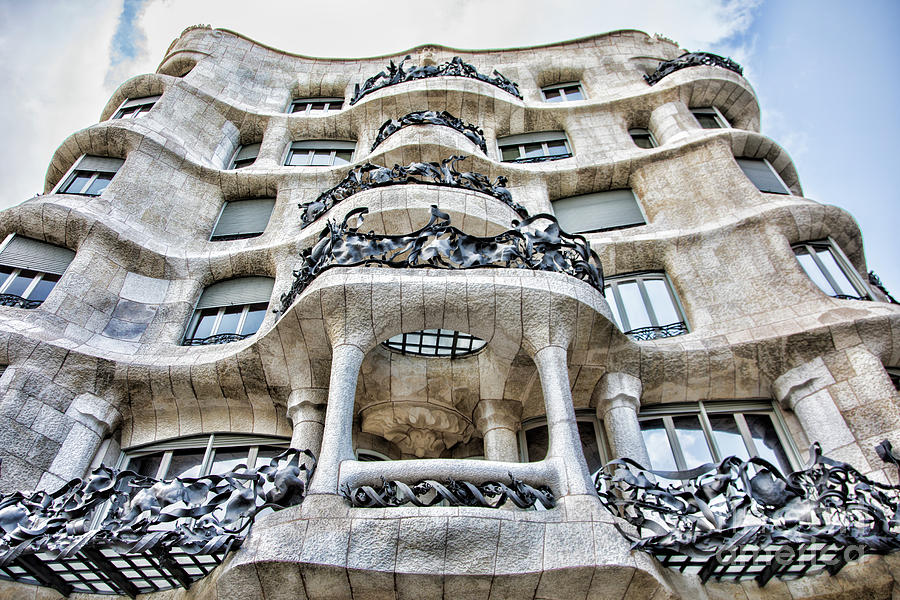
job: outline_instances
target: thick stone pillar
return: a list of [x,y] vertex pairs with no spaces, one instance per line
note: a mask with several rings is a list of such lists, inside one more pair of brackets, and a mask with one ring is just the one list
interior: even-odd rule
[[356,387],[361,363],[365,355],[358,346],[350,344],[341,344],[333,348],[327,405],[320,454],[315,474],[311,483],[309,493],[314,494],[338,494],[339,468],[342,461],[354,458],[352,440],[352,426]]
[[602,377],[594,391],[598,419],[602,420],[606,431],[613,458],[628,458],[637,462],[646,468],[651,468],[649,456],[642,437],[637,415],[639,410],[642,391],[642,383],[637,377],[624,373],[607,373]]
[[484,444],[484,455],[486,460],[509,462],[518,462],[519,458],[517,437],[516,433],[520,427],[521,420],[522,406],[520,402],[512,400],[484,399],[479,402],[475,409],[474,416],[476,426],[483,438]]
[[287,414],[293,425],[291,447],[298,449],[309,449],[317,458],[320,453],[324,427],[325,409],[328,394],[328,390],[319,388],[307,388],[293,391],[288,399]]
[[594,494],[593,487],[582,448],[575,418],[567,367],[566,348],[551,345],[541,349],[534,356],[540,377],[544,397],[549,436],[549,447],[547,457],[559,460],[563,470],[561,474],[563,487],[561,495]]

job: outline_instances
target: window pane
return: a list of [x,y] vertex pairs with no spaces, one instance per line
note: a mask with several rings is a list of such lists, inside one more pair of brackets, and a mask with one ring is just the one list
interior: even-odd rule
[[313,166],[331,166],[331,155],[330,151],[324,150],[318,150],[313,152],[312,160],[310,164]]
[[561,95],[561,90],[557,89],[552,90],[548,90],[544,92],[545,100],[549,102],[559,102],[563,100],[562,93]]
[[571,101],[578,100],[582,100],[584,97],[582,92],[579,86],[570,86],[565,88],[565,92],[567,100]]
[[749,414],[744,416],[759,457],[780,468],[782,472],[786,474],[792,472],[792,467],[776,433],[772,418],[768,415],[761,415]]
[[710,415],[709,418],[714,437],[722,459],[732,456],[747,460],[750,456],[734,418],[734,415]]
[[165,476],[166,479],[172,479],[178,477],[199,477],[200,473],[200,468],[205,454],[205,450],[176,450],[173,454],[168,471]]
[[227,307],[220,321],[216,334],[233,333],[238,333],[238,326],[241,314],[243,311],[243,306],[239,305],[235,306]]
[[508,146],[501,148],[502,160],[507,161],[515,160],[519,158],[519,151],[517,146]]
[[577,425],[580,439],[589,471],[593,477],[596,473],[603,465],[602,459],[593,422],[585,421],[577,421]]
[[311,108],[312,111],[324,111],[326,108],[326,103],[322,102],[314,102],[316,103],[312,103]]
[[290,166],[306,166],[310,163],[308,158],[309,152],[307,151],[291,151],[288,156],[287,165]]
[[847,276],[837,262],[829,248],[823,249],[815,249],[818,257],[839,288],[836,292],[840,294],[858,296],[859,292],[855,289]]
[[291,108],[291,112],[294,113],[301,112],[305,111],[308,105],[308,104],[304,102],[301,102],[297,103],[293,103]]
[[263,466],[268,466],[271,462],[272,459],[279,455],[287,449],[287,447],[267,446],[260,446],[258,451],[255,468],[259,468]]
[[621,331],[622,327],[622,321],[619,312],[617,304],[615,300],[615,296],[612,290],[611,286],[605,286],[605,298],[610,308],[615,322]]
[[694,115],[701,127],[705,129],[713,129],[722,128],[718,120],[714,115],[708,114],[702,114],[694,113]]
[[4,293],[21,297],[34,278],[38,274],[34,271],[26,270],[21,270],[17,276],[12,281],[7,288]]
[[334,164],[337,165],[347,164],[351,162],[352,155],[352,151],[337,151],[335,157]]
[[640,422],[641,432],[651,463],[650,468],[655,470],[670,471],[678,470],[669,442],[662,419],[648,419]]
[[59,275],[51,274],[44,274],[40,281],[36,285],[29,294],[28,299],[34,301],[41,301],[45,300],[58,281],[60,277]]
[[114,174],[110,173],[99,173],[95,179],[84,193],[88,195],[100,195],[107,187],[112,179]]
[[556,155],[567,154],[568,150],[564,141],[560,140],[558,141],[552,141],[547,143],[548,151],[549,155]]
[[11,274],[13,270],[13,268],[5,266],[0,266],[0,287],[1,289],[6,280]]
[[126,468],[141,475],[156,478],[161,461],[164,453],[155,453],[144,456],[132,458],[129,462]]
[[239,464],[247,465],[248,455],[249,449],[245,447],[243,448],[223,448],[217,449],[216,448],[209,474],[218,475],[234,470]]
[[828,282],[816,263],[810,255],[807,248],[804,245],[793,249],[801,266],[811,280],[824,292],[829,295],[833,295],[837,293]]
[[709,462],[713,462],[713,457],[709,447],[698,416],[694,415],[673,417],[676,435],[684,457],[687,470]]
[[528,158],[544,156],[542,144],[538,143],[533,143],[529,144],[524,144],[524,157]]
[[189,336],[193,338],[202,339],[212,335],[213,326],[218,312],[218,307],[201,311],[197,325],[194,332]]
[[75,176],[62,192],[64,193],[81,193],[93,174],[89,172],[77,171],[76,172]]
[[247,335],[255,333],[259,328],[266,314],[267,305],[263,304],[256,304],[251,306],[244,323],[241,334]]
[[617,284],[617,288],[621,297],[625,313],[629,322],[628,327],[632,330],[652,325],[637,284],[636,282],[625,282]]
[[525,431],[528,460],[530,462],[542,461],[546,456],[549,445],[549,435],[547,425],[543,425]]
[[682,319],[672,301],[671,295],[669,293],[667,283],[661,279],[644,279],[645,288],[660,326],[680,322]]
[[631,134],[635,144],[639,147],[645,149],[652,149],[654,146],[651,137],[647,134]]

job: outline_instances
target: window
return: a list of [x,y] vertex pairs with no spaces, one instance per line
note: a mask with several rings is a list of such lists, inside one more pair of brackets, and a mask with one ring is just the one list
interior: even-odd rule
[[572,156],[570,147],[564,132],[538,132],[507,137],[498,140],[501,160],[505,162],[517,162],[521,163],[538,162],[563,159]]
[[351,162],[355,146],[355,142],[331,140],[305,140],[292,143],[285,161],[285,166],[334,166],[347,164]]
[[580,233],[601,231],[642,225],[646,222],[631,189],[620,189],[559,199],[552,202],[554,212],[563,230],[569,233]]
[[790,195],[790,191],[768,161],[763,159],[736,158],[737,163],[745,174],[761,192],[770,193],[783,194]]
[[257,332],[266,314],[274,283],[272,279],[264,277],[247,277],[222,281],[206,288],[198,301],[193,315],[188,326],[183,345],[205,345],[225,343],[241,340]]
[[292,101],[289,107],[288,112],[292,114],[301,113],[307,114],[332,112],[341,110],[343,106],[343,98],[334,98],[322,97],[320,98],[299,98]]
[[25,308],[36,308],[46,299],[76,254],[71,250],[14,234],[0,252],[0,305]]
[[[588,468],[593,477],[601,467],[608,462],[605,439],[602,425],[592,413],[576,414],[577,427]],[[546,456],[549,446],[549,437],[546,419],[542,418],[524,423],[519,436],[520,452],[523,462],[531,462],[543,460]]]
[[85,155],[78,162],[68,176],[64,179],[62,184],[57,189],[57,193],[76,194],[90,196],[99,196],[107,187],[124,161],[123,159]]
[[275,203],[275,198],[258,198],[226,202],[223,206],[210,238],[211,241],[217,241],[234,240],[255,237],[263,233],[267,225]]
[[[885,367],[889,377],[895,388],[895,389],[900,390],[900,368]],[[0,371],[0,375],[2,375],[2,371]]]
[[777,467],[784,474],[793,472],[797,463],[780,414],[769,400],[739,402],[701,402],[697,404],[672,404],[642,407],[639,418],[642,436],[654,470],[669,471],[692,469],[706,463],[716,463],[732,455],[747,461],[751,457],[762,458]]
[[852,268],[837,246],[829,240],[800,243],[792,247],[801,266],[812,281],[826,294],[835,298],[846,299],[869,300],[870,298],[864,284]]
[[646,149],[651,149],[657,147],[658,145],[652,134],[648,129],[642,128],[632,128],[627,131],[636,145],[641,148]]
[[704,107],[702,108],[690,108],[691,112],[701,127],[707,129],[729,128],[731,126],[718,109],[714,107]]
[[570,83],[564,83],[548,86],[541,89],[542,94],[545,102],[564,102],[582,100],[585,98],[581,84],[578,82],[572,82]]
[[131,118],[135,118],[150,111],[161,95],[152,96],[130,99],[126,100],[120,107],[114,115],[112,119]]
[[403,354],[419,356],[434,357],[456,358],[475,353],[485,346],[485,341],[470,334],[453,330],[437,329],[428,329],[415,332],[398,334],[383,342],[384,347]]
[[239,169],[247,167],[254,163],[258,155],[261,144],[259,143],[253,143],[255,144],[242,145],[238,147],[231,162],[230,169]]
[[624,333],[637,340],[649,340],[686,334],[688,330],[678,302],[664,273],[645,273],[607,279],[605,290],[605,297],[611,309],[615,322]]

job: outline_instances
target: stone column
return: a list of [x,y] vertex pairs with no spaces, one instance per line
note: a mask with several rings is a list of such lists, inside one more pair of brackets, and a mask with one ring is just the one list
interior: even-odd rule
[[594,391],[594,398],[596,402],[597,417],[602,420],[611,448],[613,458],[628,458],[637,462],[646,468],[651,468],[649,456],[642,437],[637,415],[639,410],[642,391],[642,383],[637,377],[624,373],[607,373],[602,377]]
[[350,344],[341,344],[333,348],[328,396],[320,455],[315,473],[311,482],[309,494],[338,494],[339,468],[342,461],[354,458],[352,440],[352,426],[356,387],[361,363],[365,355],[358,346]]
[[477,404],[474,413],[475,425],[483,437],[485,460],[508,462],[519,462],[518,446],[516,433],[520,427],[521,420],[522,406],[520,402],[512,400],[484,399]]
[[328,394],[328,390],[319,388],[307,388],[292,391],[287,404],[287,416],[292,421],[293,429],[291,447],[298,449],[309,449],[317,458],[320,453],[324,427],[325,409]]
[[593,487],[582,448],[575,417],[568,374],[566,348],[551,345],[543,348],[534,355],[540,378],[544,397],[549,436],[549,447],[547,457],[559,460],[563,466],[562,479],[562,495],[594,494]]

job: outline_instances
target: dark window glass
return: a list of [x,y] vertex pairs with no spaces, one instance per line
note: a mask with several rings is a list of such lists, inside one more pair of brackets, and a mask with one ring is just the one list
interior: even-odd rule
[[324,150],[314,151],[312,156],[311,166],[331,166],[331,152]]
[[585,421],[577,421],[577,425],[580,439],[589,471],[593,476],[603,465],[602,458],[595,431],[593,422]]
[[695,113],[694,115],[701,127],[705,129],[713,129],[722,128],[722,126],[718,120],[714,115],[708,114],[702,114]]
[[86,195],[92,195],[94,196],[99,195],[107,188],[113,177],[113,173],[99,173],[96,178],[83,193]]
[[75,175],[69,184],[64,188],[63,193],[72,193],[76,194],[81,193],[94,173],[80,171],[76,171]]
[[783,473],[790,473],[792,469],[786,453],[776,433],[771,417],[767,415],[761,415],[747,414],[745,419],[759,457],[780,468]]
[[525,433],[528,458],[529,462],[534,462],[543,460],[546,456],[549,446],[549,433],[546,425],[542,425],[528,430]]
[[251,305],[242,328],[242,334],[247,335],[254,333],[258,330],[265,317],[267,308],[267,304],[256,304]]
[[524,144],[524,157],[527,158],[538,157],[543,156],[543,146],[539,143]]
[[580,100],[584,98],[583,94],[579,86],[570,86],[565,88],[566,97],[569,101]]
[[347,164],[351,162],[352,155],[352,151],[337,151],[335,157],[334,165]]
[[14,280],[10,283],[4,293],[22,297],[34,278],[38,274],[34,271],[26,270],[21,270]]
[[519,158],[519,151],[517,146],[510,146],[501,148],[502,158],[503,161],[510,161],[515,160]]
[[713,435],[722,458],[734,456],[746,461],[750,456],[733,415],[709,415],[709,419]]
[[560,89],[555,89],[553,90],[548,90],[544,92],[545,100],[549,102],[559,102],[563,100]]
[[58,281],[61,276],[54,274],[44,274],[40,281],[36,285],[29,294],[28,299],[34,301],[42,301],[46,299]]
[[163,455],[162,453],[157,453],[133,458],[128,463],[127,469],[142,475],[154,478],[157,476]]
[[241,449],[221,448],[215,450],[214,456],[210,470],[210,474],[215,475],[219,475],[234,470],[239,464],[247,465],[248,457],[248,449],[245,447]]
[[673,471],[678,470],[676,464],[670,445],[662,419],[648,419],[640,422],[642,436],[651,462],[651,468],[655,470],[668,471]]
[[5,266],[0,266],[0,288],[4,284],[7,278],[12,274],[13,268]]
[[205,450],[176,450],[173,453],[168,471],[165,476],[166,479],[172,479],[178,477],[184,478],[195,477],[199,477],[202,463],[205,454]]
[[222,316],[216,334],[234,333],[238,333],[238,326],[241,314],[243,310],[243,306],[240,305],[236,306],[231,306],[226,308]]
[[202,339],[211,336],[213,328],[218,312],[218,308],[212,308],[210,309],[203,309],[200,314],[197,325],[191,337],[198,339]]

